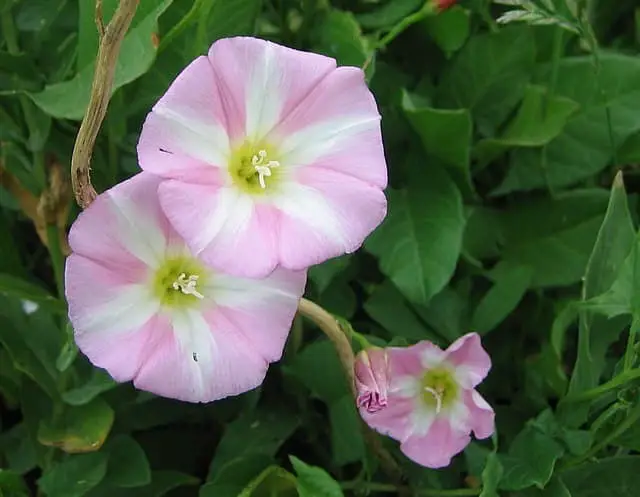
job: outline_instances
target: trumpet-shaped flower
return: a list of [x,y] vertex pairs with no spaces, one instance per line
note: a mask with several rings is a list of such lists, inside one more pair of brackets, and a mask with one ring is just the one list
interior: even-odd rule
[[253,389],[263,381],[269,363],[279,359],[306,280],[306,273],[278,269],[263,280],[250,280],[213,270],[193,255],[162,213],[157,197],[159,177],[143,172],[99,196],[77,219],[70,232],[71,253],[66,264],[66,292],[69,305],[69,314],[78,346],[94,365],[106,369],[115,380],[121,382],[133,380],[135,387],[160,395],[192,402],[207,402]]
[[378,347],[372,347],[359,352],[355,360],[354,370],[357,393],[357,404],[359,408],[364,409],[371,414],[387,407],[387,399],[389,368],[389,362],[386,350]]
[[362,70],[354,67],[337,67],[334,58],[298,51],[256,38],[237,37],[215,41],[207,56],[200,56],[182,71],[146,118],[137,148],[141,167],[166,179],[159,187],[160,204],[172,224],[196,254],[212,266],[238,275],[258,277],[268,274],[277,266],[298,270],[359,248],[367,235],[380,224],[386,213],[386,201],[383,190],[388,182],[377,105],[365,82]]
[[481,345],[479,335],[472,333],[459,338],[445,352],[432,343],[424,341],[410,347],[386,349],[389,370],[384,372],[388,378],[387,405],[382,409],[371,410],[365,405],[359,405],[361,416],[372,428],[401,442],[401,449],[405,455],[419,464],[433,468],[446,467],[450,462],[452,457],[460,452],[469,444],[471,431],[479,439],[490,437],[494,430],[494,413],[491,407],[474,388],[486,377],[491,365],[490,358]]

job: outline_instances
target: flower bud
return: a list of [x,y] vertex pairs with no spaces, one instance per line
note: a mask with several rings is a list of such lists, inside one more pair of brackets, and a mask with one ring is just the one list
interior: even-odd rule
[[387,403],[388,382],[389,370],[389,363],[386,350],[378,347],[371,347],[360,352],[357,356],[355,362],[355,375],[357,391],[357,404],[360,409],[363,409],[370,413],[374,413],[386,407]]
[[432,0],[434,4],[436,11],[441,11],[453,6],[456,2],[458,0]]

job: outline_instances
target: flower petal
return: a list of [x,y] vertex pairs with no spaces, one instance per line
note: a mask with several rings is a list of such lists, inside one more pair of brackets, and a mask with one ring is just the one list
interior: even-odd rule
[[413,399],[404,398],[396,395],[389,395],[387,399],[387,406],[383,409],[374,412],[370,412],[364,407],[359,408],[360,415],[369,426],[382,434],[398,440],[402,440],[409,434],[411,429],[410,420],[414,410],[414,403]]
[[260,39],[247,37],[236,37],[218,40],[212,46],[208,55],[215,72],[221,91],[224,96],[225,108],[233,136],[242,134],[255,141],[262,139],[275,125],[294,109],[327,74],[336,67],[335,60],[321,55],[295,50]]
[[260,356],[269,362],[274,362],[281,358],[283,350],[300,297],[303,293],[306,281],[306,271],[293,272],[278,268],[265,279],[245,279],[219,274],[215,275],[210,286],[207,290],[218,306],[218,311],[237,327]]
[[470,420],[472,424],[472,429],[476,438],[481,439],[487,438],[491,436],[495,429],[495,415],[493,409],[481,395],[475,390],[466,390],[464,393],[464,401],[470,413]]
[[162,98],[158,101],[144,123],[138,146],[138,156],[142,168],[162,176],[211,182],[219,181],[218,172],[210,166],[224,167],[227,163],[230,147],[223,105],[211,65],[206,57],[200,56],[181,72]]
[[193,252],[199,255],[206,263],[219,270],[240,276],[255,277],[264,277],[274,270],[277,263],[278,211],[267,205],[256,205],[250,197],[232,188],[217,188],[206,185],[195,185],[169,180],[162,183],[159,189],[160,201],[167,216],[175,228],[184,238]]
[[221,314],[215,311],[204,313],[191,310],[174,314],[155,330],[154,342],[149,345],[149,354],[134,380],[136,387],[159,395],[189,402],[207,402],[242,393],[257,387],[264,379],[269,364],[254,351],[251,343]]
[[470,435],[454,431],[448,421],[444,418],[438,417],[431,425],[429,431],[424,436],[410,436],[402,443],[400,448],[405,455],[420,465],[435,469],[445,467],[449,465],[453,456],[461,452],[470,443]]
[[280,263],[285,267],[293,269],[302,269],[340,255],[353,252],[361,246],[366,236],[378,226],[386,214],[386,198],[381,190],[354,178],[328,169],[309,167],[297,171],[297,182],[291,181],[284,185],[281,192],[274,198],[273,205],[282,211],[279,238]]
[[448,362],[455,366],[455,375],[460,385],[464,388],[473,388],[479,384],[487,375],[491,367],[491,360],[486,351],[482,348],[480,336],[476,333],[470,333],[461,337],[457,340],[445,351]]
[[359,179],[380,189],[385,189],[387,182],[387,170],[380,129],[380,117],[375,100],[364,80],[364,73],[359,69],[352,67],[340,67],[324,78],[304,100],[270,135],[270,139],[279,144],[282,164],[288,166],[303,166],[312,165],[336,171]]

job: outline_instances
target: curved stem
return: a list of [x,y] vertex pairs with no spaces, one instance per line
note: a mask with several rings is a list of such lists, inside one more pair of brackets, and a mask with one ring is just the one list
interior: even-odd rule
[[[412,490],[412,495],[430,497],[456,497],[475,496],[481,494],[481,489],[462,488],[460,489],[422,489]],[[373,482],[353,481],[355,482],[345,482],[340,485],[344,489],[359,489],[376,492],[387,492],[391,493],[400,490],[397,486],[393,485]]]
[[597,387],[593,388],[572,396],[569,396],[562,400],[563,403],[578,402],[590,400],[598,397],[603,394],[623,385],[628,382],[640,377],[640,368],[635,369],[626,370],[607,382]]
[[[302,297],[298,306],[298,311],[301,315],[314,322],[327,336],[334,345],[339,358],[351,392],[355,401],[357,393],[354,374],[354,364],[355,358],[351,344],[337,320],[328,312],[318,305]],[[403,472],[389,452],[382,446],[376,433],[360,418],[363,436],[367,444],[378,459],[382,468],[395,482],[399,483],[403,482]]]

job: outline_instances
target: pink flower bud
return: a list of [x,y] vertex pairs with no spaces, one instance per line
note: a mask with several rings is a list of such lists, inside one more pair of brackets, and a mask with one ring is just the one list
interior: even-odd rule
[[357,403],[358,407],[365,410],[370,413],[374,413],[379,411],[387,406],[388,377],[389,369],[389,364],[386,350],[378,347],[373,347],[362,351],[357,355],[355,363],[355,371],[356,385],[358,393],[357,398]]

